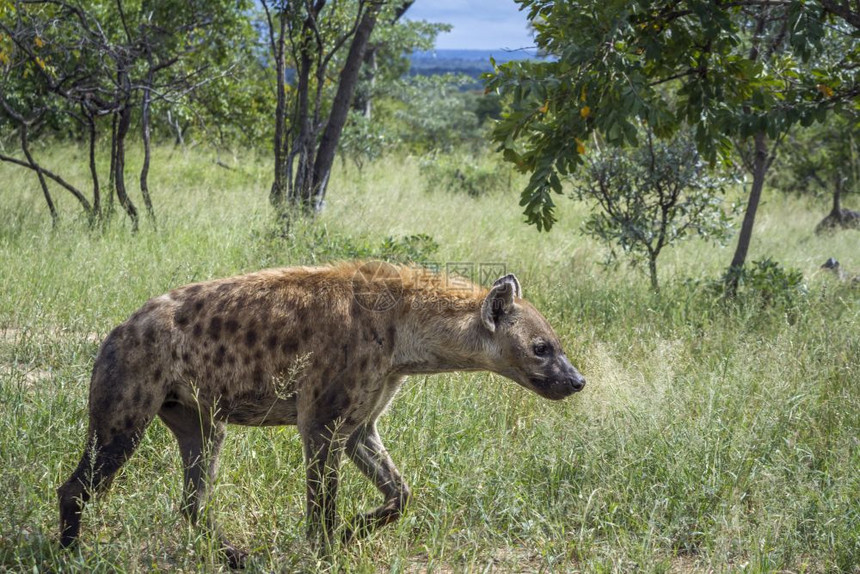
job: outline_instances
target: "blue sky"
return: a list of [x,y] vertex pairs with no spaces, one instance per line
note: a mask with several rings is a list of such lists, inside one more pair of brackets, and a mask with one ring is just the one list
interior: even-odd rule
[[437,37],[436,49],[478,49],[485,50],[531,48],[534,44],[528,29],[526,15],[513,0],[416,0],[406,13],[405,18],[409,19],[448,23],[454,25],[452,31]]

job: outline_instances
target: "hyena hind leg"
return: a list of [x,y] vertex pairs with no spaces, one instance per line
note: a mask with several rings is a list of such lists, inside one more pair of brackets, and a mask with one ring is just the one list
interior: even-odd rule
[[124,422],[121,431],[111,426],[104,434],[95,430],[102,426],[91,416],[87,445],[80,462],[67,481],[57,489],[60,519],[60,545],[65,548],[73,544],[79,536],[80,530],[81,516],[86,505],[93,495],[107,490],[117,472],[133,453],[145,428],[151,422],[152,417],[130,416]]
[[214,482],[218,464],[218,457],[225,434],[225,423],[213,421],[211,416],[197,409],[174,403],[166,403],[158,414],[177,439],[183,464],[183,492],[182,511],[192,524],[197,525],[202,517],[205,521],[202,525],[206,532],[217,541],[231,568],[243,568],[247,553],[237,548],[230,543],[205,508],[211,486]]

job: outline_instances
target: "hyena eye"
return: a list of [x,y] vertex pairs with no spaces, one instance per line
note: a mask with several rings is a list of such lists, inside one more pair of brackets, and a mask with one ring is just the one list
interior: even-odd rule
[[545,343],[536,343],[533,347],[533,351],[536,356],[546,356],[550,350],[549,346]]

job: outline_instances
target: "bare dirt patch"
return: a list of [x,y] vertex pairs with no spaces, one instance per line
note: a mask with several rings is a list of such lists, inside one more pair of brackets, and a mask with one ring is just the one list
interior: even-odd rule
[[50,378],[52,376],[52,372],[48,370],[30,366],[14,365],[0,365],[0,379],[19,380],[27,387],[34,387],[40,382]]

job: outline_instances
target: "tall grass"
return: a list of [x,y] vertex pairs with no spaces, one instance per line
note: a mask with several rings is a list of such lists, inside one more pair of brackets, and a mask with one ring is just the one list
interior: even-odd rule
[[[157,149],[151,184],[159,218],[157,230],[145,222],[137,235],[120,216],[101,229],[89,230],[71,201],[57,192],[63,222],[53,231],[33,175],[0,164],[3,208],[0,212],[0,460],[0,571],[212,571],[224,569],[210,543],[179,516],[180,462],[173,438],[155,422],[109,493],[86,509],[80,548],[59,552],[54,488],[73,470],[83,445],[89,372],[101,337],[150,297],[187,282],[269,267],[385,253],[386,239],[427,233],[439,246],[426,257],[439,262],[501,262],[521,279],[526,295],[546,314],[589,382],[584,392],[562,403],[548,403],[497,375],[465,374],[411,378],[380,425],[381,435],[416,495],[407,515],[393,527],[323,559],[303,540],[304,475],[299,437],[293,427],[265,429],[230,428],[211,509],[238,544],[253,551],[248,571],[448,572],[453,571],[687,572],[726,571],[860,572],[860,291],[817,268],[830,255],[860,272],[857,232],[818,237],[811,232],[828,207],[809,199],[770,194],[762,206],[750,257],[769,257],[804,273],[808,294],[769,304],[751,294],[729,304],[712,296],[705,285],[726,267],[731,250],[693,241],[669,251],[660,259],[663,295],[653,296],[638,269],[603,267],[603,248],[577,233],[586,208],[560,198],[558,226],[546,235],[522,225],[514,175],[510,187],[473,197],[424,186],[418,158],[390,158],[357,171],[346,166],[334,176],[326,212],[315,222],[296,223],[286,234],[274,229],[266,200],[269,181],[265,162],[251,156],[236,156],[233,171],[217,167],[203,152]],[[346,463],[339,507],[344,515],[376,505],[379,495],[354,467]],[[48,165],[85,166],[78,150],[45,150]],[[84,170],[71,176],[84,184]]]

